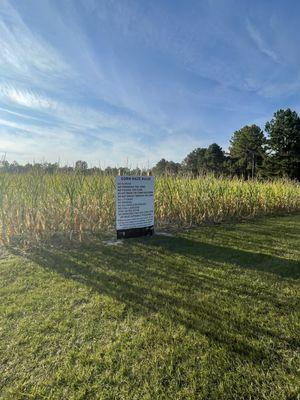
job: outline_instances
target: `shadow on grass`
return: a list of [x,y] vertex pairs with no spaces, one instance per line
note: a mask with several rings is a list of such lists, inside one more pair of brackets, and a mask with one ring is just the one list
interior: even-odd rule
[[[213,343],[228,347],[232,351],[250,359],[255,362],[270,361],[280,362],[281,356],[274,351],[271,358],[268,350],[260,340],[265,337],[282,340],[275,329],[261,329],[258,324],[230,311],[231,301],[241,302],[241,307],[247,307],[247,302],[262,301],[281,312],[291,313],[290,304],[281,303],[272,290],[267,289],[263,292],[240,285],[233,286],[221,276],[213,272],[223,269],[225,263],[238,268],[275,274],[282,278],[299,279],[299,263],[271,255],[261,254],[209,243],[202,242],[196,238],[176,237],[155,237],[151,239],[128,240],[123,246],[106,247],[100,239],[69,248],[62,246],[55,247],[41,246],[26,254],[26,257],[47,269],[53,270],[64,277],[88,286],[102,295],[106,295],[124,304],[135,313],[149,319],[159,316],[176,324],[182,324],[188,329],[192,329],[205,335]],[[294,348],[299,345],[297,338],[285,337],[286,346]],[[13,247],[10,251],[25,256]]]
[[[202,242],[197,240],[190,239],[183,237],[174,237],[167,240],[164,238],[154,239],[152,245],[155,245],[173,254],[177,254],[200,261],[203,260],[211,261],[219,263],[227,263],[232,264],[243,269],[248,269],[253,271],[257,270],[257,271],[275,274],[283,278],[300,279],[300,262],[295,260],[282,258],[272,255],[242,250],[234,248]],[[237,247],[239,244],[236,240]]]

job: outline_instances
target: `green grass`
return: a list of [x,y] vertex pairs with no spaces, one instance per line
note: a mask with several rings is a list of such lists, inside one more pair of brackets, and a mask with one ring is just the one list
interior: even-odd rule
[[300,278],[300,215],[274,217],[231,225],[203,227],[169,237],[157,236],[150,238],[129,240],[118,246],[106,246],[101,237],[79,244],[68,245],[57,242],[25,251],[11,247],[0,254],[0,399],[6,399],[216,399],[291,400],[300,398],[299,386]]

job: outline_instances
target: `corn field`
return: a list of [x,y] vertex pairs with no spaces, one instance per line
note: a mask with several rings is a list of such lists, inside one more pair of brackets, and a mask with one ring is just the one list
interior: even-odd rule
[[[88,176],[77,173],[68,174],[59,172],[52,175],[34,172],[25,174],[11,174],[0,171],[0,240],[2,244],[8,244],[12,238],[18,237],[37,240],[50,237],[56,234],[63,234],[74,240],[82,240],[83,234],[109,231],[114,228],[115,214],[115,178],[111,176],[94,175]],[[206,222],[218,222],[245,217],[252,217],[262,215],[300,211],[300,183],[282,180],[270,182],[244,181],[238,179],[218,178],[208,176],[199,178],[179,177],[160,177],[155,180],[155,213],[156,225],[160,227],[170,226],[175,227],[193,226]]]

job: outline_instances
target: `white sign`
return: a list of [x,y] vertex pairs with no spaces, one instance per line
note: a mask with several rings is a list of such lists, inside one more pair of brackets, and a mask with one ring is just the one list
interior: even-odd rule
[[138,228],[149,227],[154,225],[154,178],[151,176],[116,176],[116,229],[118,230]]

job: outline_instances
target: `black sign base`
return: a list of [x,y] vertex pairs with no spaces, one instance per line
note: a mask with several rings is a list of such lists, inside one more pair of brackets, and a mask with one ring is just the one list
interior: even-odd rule
[[143,236],[152,236],[154,233],[154,226],[150,226],[150,227],[139,228],[125,229],[121,230],[117,230],[117,239],[121,239],[138,237]]

